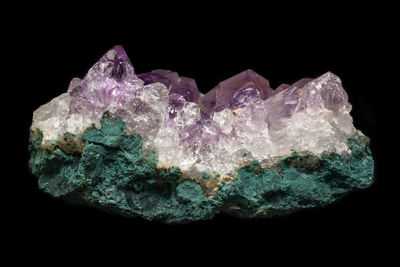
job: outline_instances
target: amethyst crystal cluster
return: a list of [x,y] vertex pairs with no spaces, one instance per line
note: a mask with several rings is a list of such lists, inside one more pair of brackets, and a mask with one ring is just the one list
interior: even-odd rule
[[[140,150],[146,159],[153,157],[156,170],[179,169],[179,174],[173,186],[176,190],[176,196],[190,194],[179,189],[189,180],[199,186],[207,201],[217,201],[219,192],[225,185],[239,183],[240,170],[257,162],[257,168],[271,170],[285,182],[285,171],[298,164],[315,171],[326,155],[334,153],[345,160],[356,150],[348,140],[364,140],[360,143],[367,147],[366,137],[358,130],[354,128],[350,114],[351,106],[339,78],[330,72],[313,79],[302,79],[292,85],[284,84],[273,90],[267,80],[252,70],[246,70],[220,83],[204,95],[197,89],[195,80],[179,76],[175,71],[157,70],[137,75],[122,46],[116,46],[105,54],[89,71],[83,79],[73,78],[67,92],[55,98],[35,111],[31,128],[32,150],[31,166],[43,189],[55,195],[63,195],[51,181],[55,179],[73,193],[75,189],[61,180],[88,179],[82,166],[82,160],[92,145],[102,145],[107,148],[117,147],[114,135],[104,130],[111,125],[103,122],[119,119],[123,122],[123,135],[140,137]],[[105,174],[111,156],[107,156],[108,160],[103,167],[96,166],[98,175],[109,181],[100,189],[91,191],[91,202],[100,191],[119,192],[111,201],[102,199],[102,203],[117,202],[120,210],[122,203],[128,203],[127,191],[145,194],[141,190],[121,189],[113,177],[117,174]],[[38,168],[43,166],[43,153],[53,154],[60,150],[64,155],[79,158],[74,170],[67,174],[63,166],[53,171],[58,178],[43,178],[46,174]],[[239,210],[242,215],[247,209],[231,203],[225,199],[211,211],[205,218],[219,211]],[[362,185],[355,185],[344,191],[369,185],[373,172],[373,160],[368,160],[369,171],[362,174]],[[282,160],[293,157],[294,153],[301,158],[296,164],[282,165]],[[193,215],[168,215],[171,221],[180,221],[172,218],[198,218]],[[274,208],[274,210],[294,210],[298,208],[287,200],[287,208]],[[127,204],[130,214],[142,214]],[[133,159],[123,148],[114,153],[125,153],[125,157]],[[101,135],[96,135],[97,141],[92,138],[93,131],[100,131]],[[371,156],[366,147],[366,155],[360,161]],[[133,173],[124,175],[134,179]],[[303,160],[311,155],[313,160]],[[309,190],[317,190],[313,184]],[[42,153],[39,161],[37,151]],[[119,168],[129,168],[122,164]],[[258,214],[271,214],[266,211]],[[332,193],[326,193],[328,199]],[[147,214],[145,218],[154,218]]]

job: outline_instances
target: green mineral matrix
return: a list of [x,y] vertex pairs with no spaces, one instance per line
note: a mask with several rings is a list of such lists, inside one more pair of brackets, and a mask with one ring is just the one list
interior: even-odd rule
[[369,139],[353,126],[350,114],[351,107],[339,78],[330,72],[315,79],[303,79],[291,85],[283,84],[273,91],[267,80],[253,71],[248,70],[220,83],[205,95],[199,93],[194,80],[179,76],[173,72],[162,70],[136,75],[132,65],[121,46],[116,46],[106,53],[88,72],[84,79],[73,78],[67,93],[60,95],[34,112],[29,145],[31,170],[38,178],[40,188],[51,195],[76,203],[98,207],[121,215],[171,223],[184,223],[212,218],[218,212],[246,218],[265,217],[287,214],[297,210],[323,206],[332,203],[351,191],[366,188],[373,183],[374,163],[369,146]]

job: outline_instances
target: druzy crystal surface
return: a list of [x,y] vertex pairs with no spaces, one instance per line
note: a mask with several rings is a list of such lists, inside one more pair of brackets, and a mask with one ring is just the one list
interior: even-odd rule
[[39,178],[40,187],[51,194],[68,199],[78,199],[92,205],[105,207],[122,214],[169,222],[184,222],[210,218],[219,211],[247,217],[267,216],[330,203],[353,189],[367,187],[372,183],[373,161],[368,146],[368,138],[354,128],[347,95],[338,76],[328,72],[314,79],[304,78],[290,85],[284,84],[273,90],[266,79],[252,70],[247,70],[221,82],[206,94],[200,93],[194,80],[167,70],[157,70],[137,75],[123,48],[118,45],[109,51],[91,68],[83,79],[73,78],[67,91],[34,111],[31,129],[31,169]]

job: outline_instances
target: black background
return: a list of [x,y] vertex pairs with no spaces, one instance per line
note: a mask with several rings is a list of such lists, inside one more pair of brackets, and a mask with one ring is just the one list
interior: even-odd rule
[[[160,256],[165,250],[173,250],[178,255],[191,252],[196,259],[207,257],[198,255],[220,255],[224,249],[239,259],[247,248],[255,256],[276,257],[275,251],[304,250],[303,257],[323,253],[329,260],[353,253],[369,258],[374,247],[385,245],[399,233],[394,228],[395,198],[389,189],[393,176],[384,174],[385,155],[382,130],[383,121],[377,113],[384,108],[382,96],[376,93],[385,77],[381,72],[391,58],[385,24],[377,16],[387,10],[363,6],[352,9],[346,6],[335,9],[332,5],[315,10],[309,8],[288,10],[284,7],[276,10],[249,5],[236,6],[235,11],[199,5],[186,6],[187,10],[162,8],[149,16],[154,7],[137,7],[124,11],[109,4],[88,19],[88,13],[78,8],[59,18],[62,7],[53,12],[33,13],[23,19],[17,31],[10,28],[11,35],[8,42],[11,59],[17,66],[9,67],[16,76],[13,91],[23,102],[19,109],[18,127],[22,125],[21,135],[12,151],[17,152],[13,161],[19,163],[13,178],[17,184],[7,190],[14,196],[8,200],[13,246],[34,249],[38,241],[60,254],[62,245],[72,244],[74,253],[84,253],[90,248],[98,248],[97,253],[114,249],[118,251],[129,249],[128,255],[138,256],[137,247]],[[180,75],[195,78],[200,91],[207,92],[220,81],[249,68],[267,78],[273,88],[282,83],[292,83],[303,77],[316,77],[330,70],[341,78],[353,108],[352,113],[355,126],[371,139],[371,149],[376,162],[375,183],[368,189],[350,194],[340,201],[328,207],[298,212],[290,216],[268,219],[244,220],[219,214],[212,220],[184,225],[168,225],[112,215],[86,207],[72,206],[41,192],[37,187],[37,181],[28,168],[28,147],[29,128],[34,110],[65,91],[72,77],[83,77],[87,71],[105,52],[116,44],[123,45],[138,74],[160,68],[177,71]]]

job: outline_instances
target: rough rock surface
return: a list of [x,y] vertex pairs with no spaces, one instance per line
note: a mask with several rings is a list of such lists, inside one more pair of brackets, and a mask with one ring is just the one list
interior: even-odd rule
[[205,95],[198,92],[195,81],[170,71],[160,70],[137,75],[122,47],[116,46],[104,55],[88,72],[84,79],[73,78],[67,93],[60,95],[34,112],[30,141],[30,167],[39,180],[40,188],[57,197],[102,208],[128,216],[140,216],[150,220],[158,220],[169,223],[182,223],[210,218],[220,212],[246,217],[270,216],[331,203],[352,190],[366,188],[373,182],[374,163],[368,145],[368,138],[354,128],[350,114],[351,107],[339,78],[330,72],[315,79],[303,79],[291,85],[283,84],[273,91],[266,79],[250,69],[220,83]]
[[[32,132],[30,145],[31,157],[30,166],[34,174],[39,177],[39,185],[41,189],[55,196],[104,208],[128,216],[140,216],[150,220],[159,220],[169,223],[182,223],[211,218],[217,213],[222,212],[245,217],[268,216],[287,213],[300,209],[322,206],[331,203],[350,191],[367,187],[372,183],[373,169],[373,162],[366,138],[358,136],[353,137],[348,140],[351,151],[350,155],[342,156],[332,152],[320,157],[308,153],[302,154],[294,153],[265,168],[257,160],[238,169],[237,176],[233,182],[222,182],[214,196],[207,196],[202,184],[191,179],[182,179],[182,174],[179,168],[173,167],[166,169],[157,167],[157,157],[153,150],[144,152],[141,136],[128,136],[124,132],[125,125],[123,121],[113,121],[103,119],[101,128],[87,130],[81,140],[85,145],[81,154],[75,152],[69,153],[61,146],[55,145],[51,149],[41,147],[41,133]],[[205,172],[202,177],[206,183],[211,178]]]

